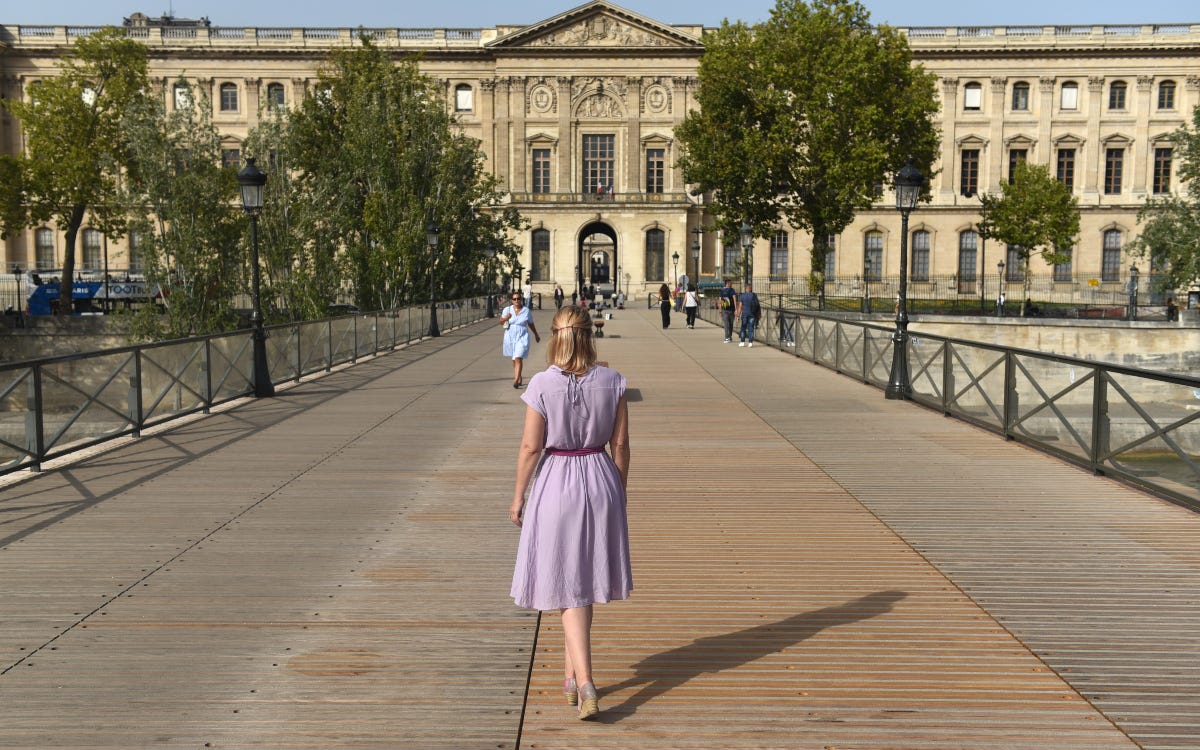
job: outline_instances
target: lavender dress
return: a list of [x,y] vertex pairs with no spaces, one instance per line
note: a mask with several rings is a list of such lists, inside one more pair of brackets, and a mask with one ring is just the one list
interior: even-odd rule
[[[543,455],[525,507],[511,594],[518,606],[541,610],[575,607],[628,598],[632,586],[624,492],[618,468],[606,452],[579,456]],[[605,446],[611,437],[619,400],[625,392],[626,380],[614,370],[598,365],[578,378],[554,366],[533,376],[521,398],[546,419],[545,448],[572,450]]]

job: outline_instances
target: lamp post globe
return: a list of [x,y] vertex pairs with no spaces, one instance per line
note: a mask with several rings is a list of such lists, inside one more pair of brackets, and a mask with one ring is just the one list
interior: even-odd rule
[[436,222],[430,222],[426,228],[426,237],[431,256],[430,267],[430,324],[428,332],[428,337],[440,337],[440,332],[437,319],[437,309],[435,295],[435,268],[437,257],[437,249],[439,238],[440,228]]
[[885,390],[885,397],[891,399],[910,399],[912,394],[907,361],[908,319],[907,303],[908,247],[908,220],[910,212],[916,207],[925,181],[924,175],[914,166],[913,159],[909,157],[904,167],[900,169],[895,178],[896,207],[901,213],[900,262],[900,276],[893,341],[893,361],[888,385]]
[[261,283],[258,242],[257,221],[263,205],[264,187],[269,177],[255,165],[255,157],[246,159],[246,165],[237,175],[243,208],[249,217],[251,228],[251,256],[252,304],[251,318],[253,351],[253,389],[256,397],[274,396],[275,391],[269,373],[266,349],[266,336],[261,307],[260,287]]
[[750,284],[752,280],[752,256],[751,254],[754,236],[752,226],[747,222],[743,221],[739,228],[739,232],[743,253],[743,284]]
[[1004,317],[1005,296],[1004,292],[1005,278],[1005,267],[1006,265],[1004,260],[1000,260],[997,264],[998,281],[997,296],[997,317]]
[[674,266],[674,271],[675,287],[678,287],[679,280],[678,269],[679,256],[678,252],[672,253],[672,258]]

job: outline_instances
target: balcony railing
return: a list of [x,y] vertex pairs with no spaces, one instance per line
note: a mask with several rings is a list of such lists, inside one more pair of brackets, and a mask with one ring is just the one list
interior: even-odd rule
[[584,204],[603,203],[626,204],[685,204],[689,203],[686,193],[640,193],[634,192],[628,193],[616,192],[612,193],[562,192],[543,193],[523,192],[510,193],[512,203],[527,203]]

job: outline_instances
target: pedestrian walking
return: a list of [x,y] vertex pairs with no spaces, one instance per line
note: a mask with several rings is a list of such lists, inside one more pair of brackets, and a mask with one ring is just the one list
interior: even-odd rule
[[724,328],[724,343],[730,343],[732,339],[734,319],[736,315],[737,301],[737,296],[730,279],[726,277],[723,288],[720,290],[719,303],[721,316]]
[[746,283],[743,292],[738,298],[737,313],[741,321],[739,334],[740,338],[739,346],[753,347],[755,326],[761,315],[761,307],[758,297],[753,291],[751,283]]
[[684,298],[684,308],[686,315],[686,324],[688,329],[694,329],[694,325],[698,309],[698,295],[696,285],[692,283],[688,285]]
[[561,309],[565,298],[565,294],[561,286],[556,284],[556,287],[554,291],[554,301],[556,309]]
[[658,293],[660,310],[662,319],[662,328],[665,329],[669,328],[672,302],[671,299],[671,291],[667,284],[663,283],[660,287]]
[[540,336],[532,319],[532,315],[525,303],[524,295],[519,291],[514,291],[511,296],[511,304],[502,311],[501,321],[505,329],[503,344],[503,355],[512,358],[514,367],[514,376],[513,387],[520,389],[523,384],[523,360],[528,357],[530,349],[529,334],[532,333],[536,341],[540,342]]
[[509,517],[521,530],[511,594],[517,606],[544,611],[559,610],[564,634],[564,692],[567,705],[577,706],[580,720],[594,716],[600,711],[592,673],[591,630],[594,604],[629,598],[633,585],[629,557],[626,494],[630,457],[625,377],[598,362],[588,312],[571,306],[555,313],[547,348],[548,370],[535,374],[521,398],[527,405]]

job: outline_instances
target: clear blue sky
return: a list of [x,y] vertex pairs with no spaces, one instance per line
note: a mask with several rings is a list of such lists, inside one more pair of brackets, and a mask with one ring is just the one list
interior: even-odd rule
[[[59,0],[50,2],[6,1],[0,12],[0,24],[92,25],[119,24],[124,17],[138,11],[156,17],[172,9],[175,16],[185,18],[208,17],[215,26],[286,26],[489,27],[498,24],[527,24],[548,18],[582,4],[583,0],[443,0],[436,2],[365,0],[335,0],[331,2],[296,2],[292,0]],[[1200,3],[1156,0],[1057,0],[1009,0],[1005,2],[981,2],[977,0],[866,0],[874,21],[899,26],[934,26],[1153,23],[1200,23]],[[774,0],[745,0],[738,2],[707,0],[626,0],[616,4],[661,22],[714,26],[727,17],[753,22],[766,18]]]

